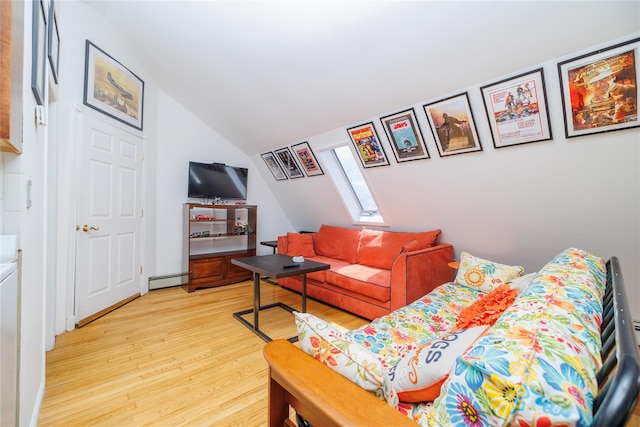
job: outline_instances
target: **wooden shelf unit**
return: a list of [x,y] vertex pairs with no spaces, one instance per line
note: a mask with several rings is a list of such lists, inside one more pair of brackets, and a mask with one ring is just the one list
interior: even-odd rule
[[[247,205],[216,205],[185,203],[183,209],[183,266],[188,273],[188,282],[182,285],[187,292],[192,292],[199,288],[205,288],[225,285],[251,279],[252,273],[231,263],[231,259],[256,255],[256,244],[257,206]],[[236,233],[236,226],[239,220],[245,222],[248,230],[244,232]]]

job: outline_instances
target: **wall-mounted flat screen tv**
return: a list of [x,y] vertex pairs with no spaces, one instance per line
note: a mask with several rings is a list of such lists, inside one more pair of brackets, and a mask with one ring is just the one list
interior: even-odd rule
[[188,198],[205,198],[212,199],[218,197],[224,199],[233,199],[246,200],[247,190],[248,168],[234,167],[219,163],[209,163],[189,162]]

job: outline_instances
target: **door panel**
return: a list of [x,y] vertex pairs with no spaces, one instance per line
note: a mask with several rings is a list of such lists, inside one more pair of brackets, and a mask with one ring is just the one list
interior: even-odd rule
[[76,318],[79,322],[140,293],[140,247],[141,221],[142,137],[129,132],[121,125],[98,118],[87,112],[83,117],[80,168],[76,265]]

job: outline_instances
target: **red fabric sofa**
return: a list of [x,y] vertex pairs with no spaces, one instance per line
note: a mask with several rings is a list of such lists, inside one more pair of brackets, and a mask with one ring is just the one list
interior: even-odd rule
[[[289,233],[284,236],[278,236],[278,253],[293,256],[302,256],[307,259],[330,264],[329,270],[307,274],[307,296],[314,298],[371,320],[411,303],[440,285],[453,279],[453,271],[447,264],[453,260],[453,248],[451,244],[435,242],[441,230],[422,232],[396,232],[365,229],[352,229],[326,225],[322,225],[317,233]],[[302,280],[300,276],[277,279],[281,286],[301,292]]]

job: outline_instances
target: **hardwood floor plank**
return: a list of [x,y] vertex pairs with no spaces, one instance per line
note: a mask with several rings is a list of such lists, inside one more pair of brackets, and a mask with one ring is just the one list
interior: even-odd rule
[[[155,290],[79,329],[60,335],[53,350],[47,353],[45,393],[39,420],[41,426],[91,425],[98,426],[128,426],[155,425],[170,426],[193,425],[264,426],[267,418],[267,365],[262,355],[264,341],[232,317],[232,313],[251,308],[253,303],[252,281],[217,288],[202,289],[188,295],[179,287]],[[260,326],[273,338],[287,338],[296,334],[294,319],[291,313],[281,308],[274,308],[260,312]],[[307,310],[349,330],[368,322],[364,319],[309,299]],[[301,305],[300,295],[266,283],[261,285],[261,301],[263,305],[279,301],[298,309]]]

